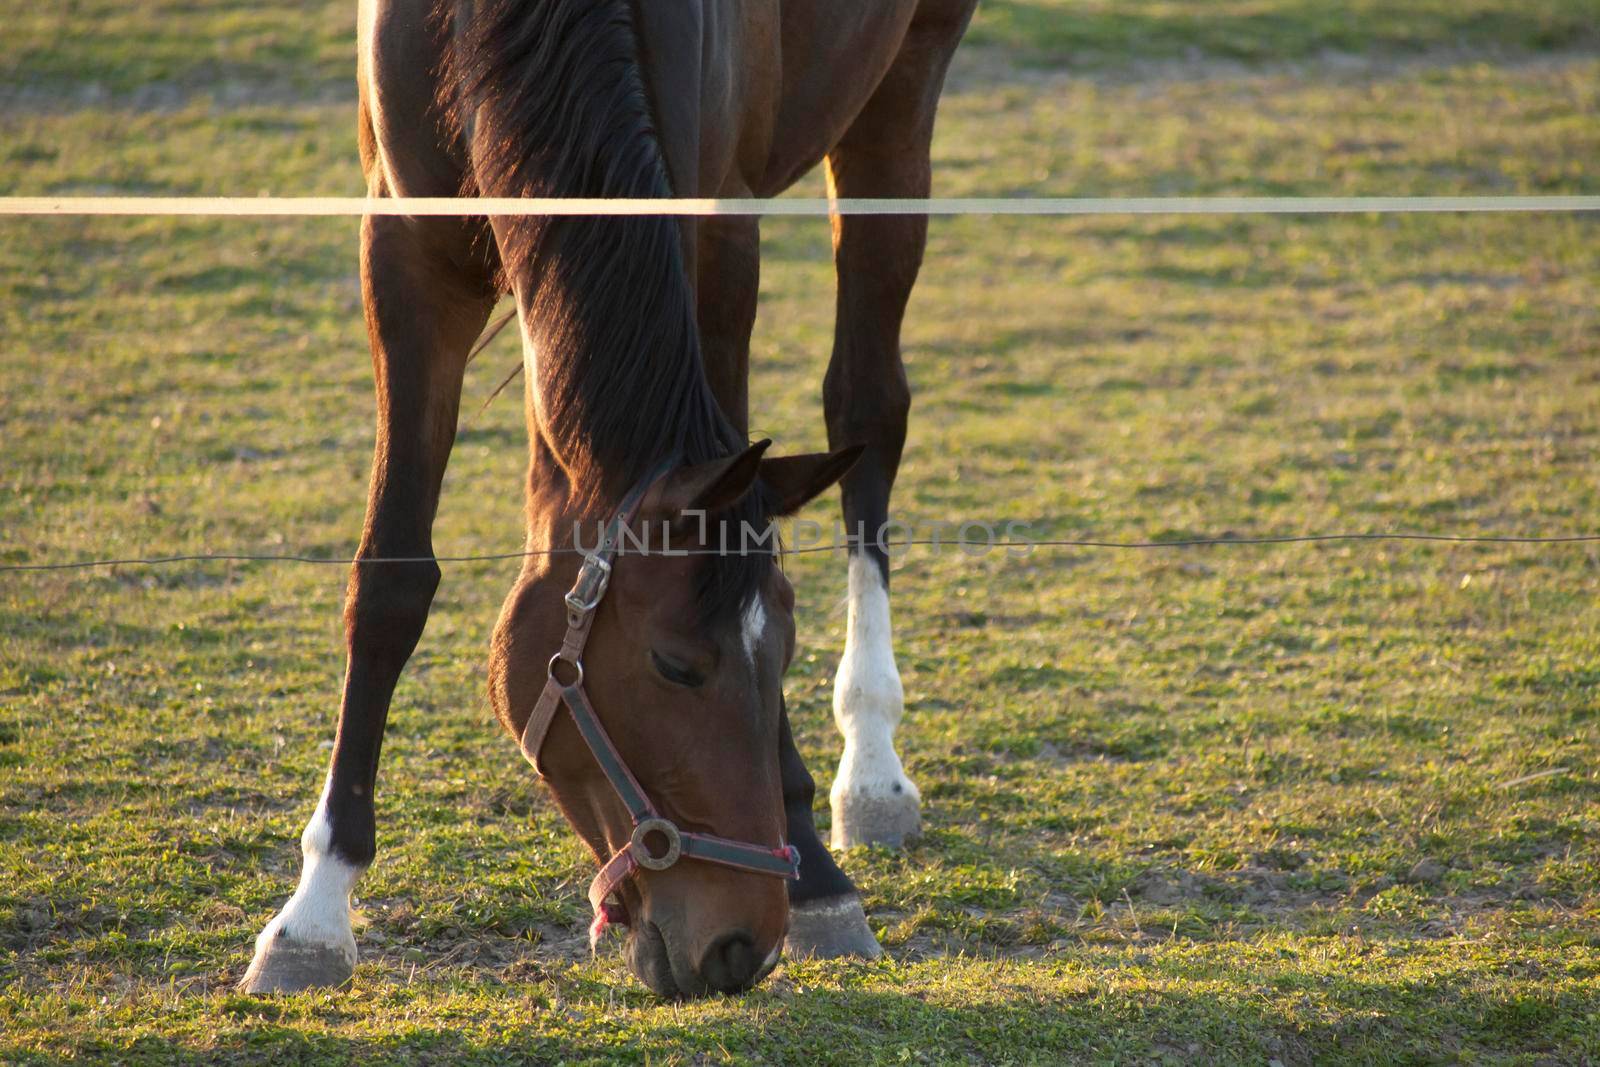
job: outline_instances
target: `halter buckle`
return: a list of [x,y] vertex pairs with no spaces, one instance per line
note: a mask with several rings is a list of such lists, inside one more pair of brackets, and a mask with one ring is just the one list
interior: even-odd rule
[[[664,818],[652,817],[640,821],[634,828],[629,847],[638,865],[649,870],[664,870],[674,865],[682,855],[682,841],[680,832],[676,825]],[[645,839],[652,833],[659,833],[667,839],[667,852],[659,857],[651,853]]]
[[568,612],[568,623],[571,628],[579,628],[587,616],[599,605],[605,594],[612,572],[612,565],[608,560],[597,554],[587,554],[573,587],[564,597]]

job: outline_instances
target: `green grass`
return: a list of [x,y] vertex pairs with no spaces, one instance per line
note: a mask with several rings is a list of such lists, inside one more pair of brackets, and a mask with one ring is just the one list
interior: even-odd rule
[[[1394,55],[1453,49],[1537,52],[1595,46],[1600,40],[1600,0],[1345,0],[1336,4],[1311,0],[983,0],[970,35],[972,45],[1000,45],[1028,63],[1112,69],[1129,61],[1204,58],[1289,61],[1329,51]],[[302,0],[271,5],[247,5],[231,0],[55,0],[50,4],[0,0],[6,33],[0,40],[0,95],[22,88],[31,101],[58,107],[129,96],[164,105],[183,92],[199,92],[238,102],[262,94],[331,94],[351,84],[356,4],[347,0]]]
[[1600,37],[1600,4],[1595,0],[1525,0],[1516,4],[1491,0],[1356,0],[1329,3],[1322,0],[986,0],[975,23],[973,42],[1003,44],[1024,54],[1029,62],[1097,67],[1137,60],[1212,57],[1251,61],[1296,59],[1324,52],[1407,54],[1445,49],[1484,48],[1539,51],[1594,45]]
[[296,0],[292,3],[246,4],[231,0],[57,0],[43,4],[20,0],[0,0],[6,33],[0,40],[0,92],[22,92],[33,102],[57,108],[100,101],[103,97],[135,95],[159,104],[177,90],[201,90],[224,98],[251,99],[267,89],[288,96],[345,89],[354,82],[356,3],[351,0]]
[[[901,748],[925,795],[926,840],[907,851],[848,854],[890,961],[791,965],[752,995],[677,1007],[653,1002],[608,948],[592,961],[581,948],[588,860],[486,709],[482,663],[512,565],[453,565],[393,711],[380,789],[379,861],[360,886],[362,963],[351,991],[265,1001],[233,994],[254,934],[288,894],[331,737],[341,662],[342,568],[237,564],[0,577],[0,1061],[593,1060],[827,1062],[1580,1062],[1600,1058],[1599,555],[1590,547],[1333,545],[1136,553],[1043,549],[1024,559],[913,554],[896,564],[897,641],[909,700]],[[910,518],[1023,519],[1041,536],[1149,537],[1380,529],[1568,533],[1595,529],[1600,256],[1595,219],[1485,217],[938,221],[906,340],[917,405],[897,505]],[[0,223],[0,555],[6,562],[225,549],[346,555],[357,537],[371,441],[371,392],[349,220],[59,219]],[[1156,81],[1012,75],[998,46],[962,60],[939,134],[939,192],[997,194],[1600,192],[1600,60],[1575,54],[1497,66],[1469,56],[1382,71],[1327,64]],[[0,113],[0,192],[346,193],[358,191],[351,107],[312,73],[305,99],[242,103],[209,92],[203,69],[173,106],[23,106]],[[821,445],[820,381],[832,329],[826,225],[769,222],[753,392],[757,426],[792,451]],[[472,372],[437,537],[440,552],[502,551],[520,543],[523,432],[513,400],[477,410],[517,355],[503,338]],[[302,58],[346,47],[321,21],[207,2],[125,44],[84,33],[79,58],[27,60],[42,86],[101,77],[131,93],[158,59],[236,19],[278,43],[255,76],[292,83]],[[827,705],[844,626],[840,560],[795,557],[801,649],[786,689],[797,732],[825,791],[839,752]],[[1440,20],[1553,18],[1578,6],[1410,6],[1421,32]],[[997,3],[980,29],[995,41],[1058,47]],[[1323,41],[1323,13],[1264,3],[1287,40]],[[1133,15],[1180,27],[1196,5],[1133,5]],[[1394,44],[1379,18],[1362,49]]]

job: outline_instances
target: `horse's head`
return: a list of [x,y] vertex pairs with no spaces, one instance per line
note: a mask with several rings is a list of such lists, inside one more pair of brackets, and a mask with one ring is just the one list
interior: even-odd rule
[[[792,513],[843,475],[860,451],[764,460],[764,443],[724,460],[679,468],[660,478],[644,495],[632,527],[638,538],[623,540],[583,642],[581,678],[589,706],[653,810],[684,833],[683,858],[660,870],[620,860],[629,874],[614,884],[631,928],[627,957],[636,975],[658,993],[673,996],[744,990],[763,977],[777,961],[788,923],[787,884],[780,871],[744,869],[739,862],[708,861],[695,854],[707,835],[755,847],[745,856],[781,856],[787,843],[779,761],[782,678],[795,648],[794,594],[760,528],[745,530],[752,514],[764,521]],[[567,818],[603,861],[630,847],[639,819],[602,765],[603,757],[563,702],[538,745],[538,762]],[[569,560],[536,583],[540,639],[530,645],[546,657],[560,646],[567,615],[549,605],[575,582],[578,561]],[[669,835],[657,832],[633,844],[657,860],[670,849]],[[550,666],[562,686],[579,676],[571,664]],[[599,536],[592,525],[583,540],[591,547]],[[543,659],[520,669],[546,669]]]

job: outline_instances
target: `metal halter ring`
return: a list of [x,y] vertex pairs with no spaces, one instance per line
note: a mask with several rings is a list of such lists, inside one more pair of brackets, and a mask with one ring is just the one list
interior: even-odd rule
[[584,668],[581,660],[571,660],[565,659],[563,653],[559,652],[552,656],[547,667],[547,674],[549,678],[556,681],[558,685],[567,686],[556,677],[557,663],[566,663],[576,670],[576,678],[570,685],[581,686],[584,680]]
[[[643,819],[635,827],[631,837],[630,848],[636,861],[640,866],[650,870],[664,870],[674,865],[682,855],[682,842],[679,829],[671,821],[658,817]],[[659,857],[652,854],[645,840],[652,833],[659,833],[666,838],[668,845],[666,853]]]

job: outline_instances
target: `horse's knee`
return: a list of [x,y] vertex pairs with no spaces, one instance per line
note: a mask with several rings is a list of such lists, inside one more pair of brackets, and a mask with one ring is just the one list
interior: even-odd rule
[[356,564],[352,571],[345,610],[346,635],[351,651],[359,650],[363,655],[402,665],[414,649],[424,629],[442,575],[438,565],[431,561],[391,563],[366,562]]
[[[874,445],[898,457],[906,435],[913,397],[897,349],[891,340],[877,358],[864,359],[841,342],[825,375],[823,389],[824,412],[830,443]],[[871,468],[869,464],[858,464],[856,471]]]

